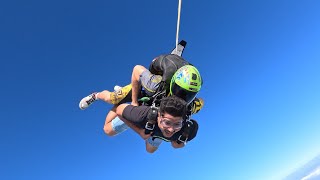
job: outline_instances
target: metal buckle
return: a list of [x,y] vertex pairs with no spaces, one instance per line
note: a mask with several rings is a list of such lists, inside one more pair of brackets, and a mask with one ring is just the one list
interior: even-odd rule
[[186,140],[182,140],[181,137],[183,137],[183,136],[183,135],[180,135],[178,139],[178,141],[182,142],[182,143],[186,144],[188,138],[186,137],[184,136],[186,138],[184,139]]
[[154,129],[155,125],[156,124],[154,124],[147,122],[145,126],[145,129],[152,131]]

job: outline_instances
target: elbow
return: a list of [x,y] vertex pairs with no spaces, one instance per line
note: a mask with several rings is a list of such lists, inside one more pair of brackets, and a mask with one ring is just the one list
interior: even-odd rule
[[152,154],[156,151],[153,151],[147,150],[148,153]]
[[150,144],[149,145],[147,141],[146,144],[146,150],[147,152],[152,154],[153,153],[158,149],[158,147],[152,146]]
[[150,149],[146,148],[146,151],[151,154],[152,154],[157,150],[155,149]]
[[180,147],[174,146],[172,147],[175,149],[183,148],[185,146],[178,146]]

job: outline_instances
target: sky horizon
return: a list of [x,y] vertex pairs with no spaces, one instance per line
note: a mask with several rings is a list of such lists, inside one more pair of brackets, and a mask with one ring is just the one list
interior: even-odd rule
[[161,54],[170,53],[175,45],[178,1],[163,0],[159,1],[104,1],[100,0],[86,1],[65,0],[49,1],[33,0],[29,1],[14,0],[0,2],[0,57],[2,70],[0,72],[2,99],[0,115],[0,141],[0,179],[20,180],[25,179],[90,179],[97,180],[110,178],[115,179],[139,179],[145,174],[156,180],[165,178],[191,180],[196,179],[209,180],[276,180],[285,178],[320,153],[319,137],[320,117],[320,23],[320,2],[315,0],[305,1],[289,0],[253,1],[249,0],[239,1],[182,1],[179,41],[185,39],[188,43],[182,56],[196,66],[204,79],[204,83],[199,95],[205,102],[204,108],[197,114],[192,117],[199,122],[199,130],[197,136],[182,149],[173,149],[169,143],[162,143],[157,152],[150,154],[145,151],[144,141],[131,130],[114,137],[107,137],[103,131],[105,116],[112,106],[102,102],[97,102],[84,111],[79,109],[78,104],[83,97],[95,91],[112,90],[115,85],[123,86],[129,84],[133,67],[138,64],[148,67],[153,58]]

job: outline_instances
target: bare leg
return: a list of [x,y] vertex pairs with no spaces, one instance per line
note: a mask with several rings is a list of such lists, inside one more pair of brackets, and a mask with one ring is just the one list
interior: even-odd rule
[[111,97],[117,98],[117,96],[113,95],[116,93],[105,90],[104,91],[93,93],[83,98],[82,99],[79,104],[79,108],[82,110],[86,109],[87,108],[94,102],[97,100],[101,100],[107,103],[112,104],[116,104],[115,100],[113,100],[112,102]]
[[102,100],[110,104],[112,104],[111,101],[110,96],[111,92],[107,90],[103,90],[105,91],[102,91],[97,94],[97,98],[98,100]]
[[104,128],[103,128],[105,133],[109,136],[113,136],[117,134],[118,133],[114,131],[112,127],[111,121],[117,117],[117,115],[115,111],[116,111],[116,107],[118,106],[114,106],[109,112],[106,117],[105,121]]

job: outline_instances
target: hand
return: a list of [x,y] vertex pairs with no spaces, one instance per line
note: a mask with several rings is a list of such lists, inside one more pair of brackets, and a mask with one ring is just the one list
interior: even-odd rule
[[145,129],[141,129],[139,133],[140,136],[145,140],[149,138],[149,136],[150,138],[152,133],[148,134],[145,134]]
[[181,148],[185,146],[185,144],[183,143],[179,143],[175,141],[171,141],[171,143],[172,147],[177,148]]
[[140,105],[136,102],[131,102],[131,105],[135,106],[139,106]]

